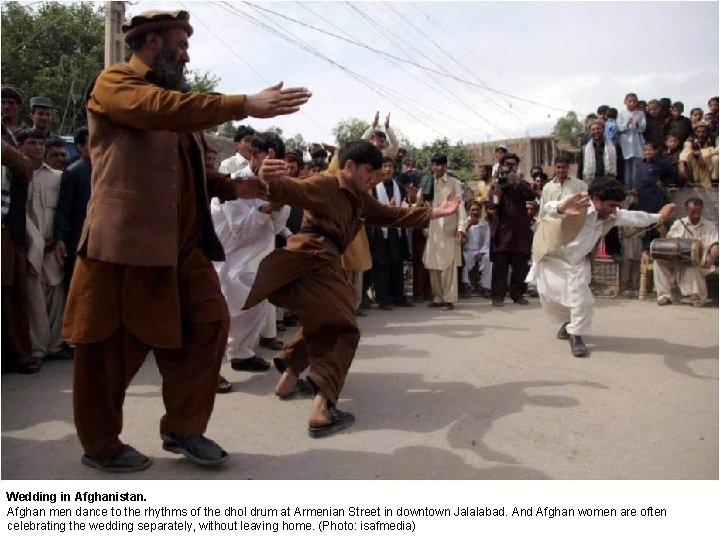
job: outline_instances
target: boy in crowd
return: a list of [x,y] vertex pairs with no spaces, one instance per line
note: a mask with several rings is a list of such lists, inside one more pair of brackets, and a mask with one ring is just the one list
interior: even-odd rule
[[625,161],[625,177],[624,181],[626,189],[632,188],[635,179],[638,163],[642,160],[643,152],[642,144],[643,140],[642,134],[646,131],[646,120],[645,113],[639,109],[637,95],[633,93],[626,94],[624,102],[626,110],[619,113],[617,123],[619,134],[619,141]]
[[682,145],[692,134],[693,130],[692,122],[688,118],[683,116],[684,108],[684,104],[678,101],[673,103],[671,109],[671,117],[667,122],[665,126],[665,134],[674,133],[678,136],[679,141]]

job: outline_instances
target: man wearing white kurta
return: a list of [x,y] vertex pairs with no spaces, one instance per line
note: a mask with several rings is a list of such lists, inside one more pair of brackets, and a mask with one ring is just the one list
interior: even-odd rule
[[[211,213],[216,233],[222,244],[226,254],[226,261],[213,263],[218,273],[221,289],[226,299],[230,316],[230,324],[227,353],[234,369],[253,371],[268,370],[269,364],[255,355],[255,350],[261,333],[266,326],[271,305],[266,300],[248,310],[242,309],[255,279],[260,261],[273,250],[275,234],[284,230],[290,208],[286,206],[277,211],[268,203],[259,199],[247,200],[238,199],[221,204],[217,199],[213,199],[211,206]],[[272,315],[273,326],[275,321]]]
[[654,284],[657,295],[657,304],[666,305],[672,302],[672,287],[676,280],[682,296],[689,296],[693,307],[703,307],[708,297],[708,292],[705,277],[714,271],[714,265],[718,255],[718,230],[714,223],[702,218],[703,202],[700,198],[693,197],[684,202],[688,216],[675,221],[667,234],[667,238],[693,238],[699,240],[702,244],[702,256],[699,266],[689,266],[667,261],[655,260],[653,270]]
[[[430,275],[432,293],[434,298],[428,307],[440,307],[444,310],[452,310],[458,299],[458,277],[457,267],[462,266],[461,245],[464,241],[467,219],[464,204],[460,204],[456,213],[430,222],[428,230],[428,239],[422,262],[428,270]],[[444,199],[451,193],[453,197],[462,197],[462,187],[460,182],[457,178],[447,175],[447,156],[438,153],[431,160],[431,168],[433,172],[433,194],[432,207],[439,207]],[[420,193],[420,197],[424,198],[425,194]]]
[[219,172],[232,175],[237,173],[249,165],[251,138],[256,133],[254,129],[248,126],[240,125],[237,130],[234,139],[237,152],[236,154],[222,161],[219,168]]
[[29,265],[28,281],[30,332],[33,360],[62,353],[62,342],[61,333],[64,306],[63,267],[55,256],[54,249],[48,249],[53,238],[53,223],[59,195],[61,172],[50,168],[42,162],[35,171],[28,191],[26,224],[28,243],[27,253]]
[[618,207],[626,197],[625,189],[617,180],[606,177],[594,179],[586,193],[574,194],[560,201],[549,201],[544,209],[545,215],[539,222],[533,241],[533,266],[527,279],[528,282],[535,282],[543,308],[554,321],[563,323],[557,335],[558,339],[569,339],[573,355],[578,357],[587,356],[588,352],[582,338],[590,334],[591,329],[593,297],[589,287],[591,276],[591,266],[589,256],[600,239],[614,226],[645,227],[667,219],[674,209],[674,204],[665,205],[659,214],[623,210]]

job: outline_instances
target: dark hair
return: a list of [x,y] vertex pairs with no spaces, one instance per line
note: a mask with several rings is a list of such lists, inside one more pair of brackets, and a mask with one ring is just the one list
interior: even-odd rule
[[618,181],[613,177],[602,176],[604,177],[598,177],[592,180],[588,188],[588,193],[591,198],[596,197],[602,201],[615,201],[620,202],[626,199],[627,194],[623,184]]
[[83,126],[76,130],[73,137],[75,146],[82,145],[84,146],[87,145],[89,135],[89,131],[87,127]]
[[568,156],[566,154],[562,153],[557,155],[554,161],[554,164],[560,164],[560,163],[569,165],[570,164],[570,160]]
[[327,151],[324,148],[321,147],[313,149],[310,153],[311,159],[314,160],[326,160],[328,155]]
[[618,113],[618,112],[616,108],[610,107],[607,112],[607,114],[608,118],[613,119],[617,119]]
[[282,139],[274,132],[260,132],[253,135],[251,142],[251,147],[263,152],[267,152],[272,148],[275,152],[275,158],[280,159],[284,158],[286,150],[285,149],[285,145]]
[[696,107],[692,109],[691,109],[690,113],[691,117],[692,115],[695,111],[700,111],[700,114],[704,116],[704,112],[701,107]]
[[659,101],[659,103],[663,109],[667,109],[671,108],[671,99],[669,98],[661,98]]
[[589,113],[586,117],[585,119],[586,121],[591,119],[596,120],[594,119],[598,119],[598,117],[597,115],[593,113]]
[[681,112],[684,112],[684,104],[681,102],[677,101],[673,103],[672,104],[671,108],[676,108],[680,109]]
[[698,205],[704,208],[704,203],[702,199],[698,197],[694,196],[687,199],[684,204],[685,208],[686,208],[691,204]]
[[548,175],[545,173],[541,171],[536,173],[531,177],[534,179],[538,177],[540,177],[540,178],[543,183],[547,183],[548,179]]
[[406,165],[414,165],[414,160],[410,158],[407,158],[403,160],[403,164]]
[[381,130],[376,130],[372,133],[371,137],[379,137],[385,139],[387,138],[387,136],[385,132]]
[[713,97],[711,97],[708,101],[708,105],[712,102],[719,102],[720,98],[717,96]]
[[506,161],[510,160],[514,160],[517,164],[519,164],[521,160],[520,159],[516,154],[512,153],[509,153],[505,155],[500,159],[500,165],[505,165]]
[[42,131],[32,128],[24,128],[14,135],[18,146],[22,145],[26,140],[31,139],[39,139],[45,141],[45,136]]
[[411,184],[417,188],[419,184],[415,181],[411,175],[407,173],[400,173],[402,174],[398,175],[397,180],[399,184],[404,186],[410,184]]
[[382,158],[382,164],[388,163],[392,163],[394,166],[395,161],[392,157],[388,156]]
[[635,99],[636,100],[638,100],[637,94],[635,93],[628,93],[627,95],[626,93],[624,100],[622,101],[626,101],[626,100],[631,97]]
[[447,155],[439,153],[434,155],[433,155],[430,161],[431,164],[443,165],[447,165],[448,161]]
[[643,142],[643,146],[650,146],[656,151],[660,150],[658,144],[654,141],[648,140],[647,139]]
[[375,147],[372,143],[366,140],[353,140],[345,144],[341,149],[339,153],[339,165],[342,169],[348,160],[352,160],[357,165],[362,165],[367,164],[371,166],[373,170],[377,170],[381,168],[382,164],[382,154],[380,150]]
[[257,132],[252,127],[243,125],[239,125],[237,129],[234,139],[235,142],[239,142],[244,137],[249,135],[252,136]]
[[218,151],[214,148],[213,147],[208,145],[206,149],[205,150],[205,154],[218,154]]
[[290,158],[297,162],[300,167],[304,166],[303,165],[303,152],[298,149],[291,149],[286,152],[285,156],[286,160]]
[[65,142],[62,138],[56,137],[52,137],[54,138],[46,139],[45,144],[46,150],[51,147],[60,147],[65,148]]
[[328,166],[327,167],[327,163],[323,160],[312,159],[308,166],[311,168],[318,167],[322,171],[326,170]]
[[597,108],[597,114],[607,114],[609,107],[608,105],[602,105]]

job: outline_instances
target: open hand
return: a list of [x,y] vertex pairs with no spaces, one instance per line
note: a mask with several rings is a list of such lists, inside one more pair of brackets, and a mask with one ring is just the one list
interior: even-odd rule
[[661,209],[659,213],[661,217],[659,222],[663,223],[667,222],[674,212],[676,207],[676,203],[671,203],[664,205]]
[[579,215],[587,211],[587,207],[589,206],[590,196],[585,192],[574,194],[560,201],[557,207],[559,213],[563,213],[569,215]]
[[283,82],[265,89],[258,93],[246,97],[246,112],[247,116],[258,118],[270,118],[281,115],[291,114],[298,111],[301,105],[305,104],[312,95],[306,88],[293,88],[283,89]]
[[376,111],[375,116],[373,121],[372,126],[373,129],[378,127],[379,121],[379,111]]
[[390,113],[388,113],[385,120],[385,126],[386,130],[389,129],[390,125]]
[[460,197],[453,197],[453,193],[449,193],[442,202],[440,206],[433,209],[433,218],[437,218],[445,216],[450,215],[456,212],[459,206],[461,200]]

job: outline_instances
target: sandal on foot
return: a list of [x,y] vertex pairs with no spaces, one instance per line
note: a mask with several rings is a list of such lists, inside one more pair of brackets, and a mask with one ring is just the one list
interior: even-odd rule
[[270,368],[270,364],[262,358],[258,356],[244,359],[232,358],[231,361],[231,368],[238,371],[246,371],[255,372],[266,371]]
[[284,345],[283,341],[276,338],[267,338],[261,337],[259,341],[259,346],[267,349],[274,350],[278,351],[283,349],[283,345]]
[[279,399],[284,400],[300,399],[304,398],[313,397],[315,393],[313,387],[307,380],[303,379],[298,379],[296,389],[287,394],[282,395],[278,395]]
[[216,443],[200,434],[192,434],[188,435],[180,434],[162,434],[161,437],[163,441],[162,445],[163,449],[172,453],[182,454],[195,464],[211,467],[220,465],[228,460],[228,454]]
[[216,393],[221,394],[230,393],[232,390],[232,384],[224,377],[222,375],[218,375],[218,380],[216,389]]
[[149,468],[152,464],[152,460],[129,445],[122,444],[111,458],[106,464],[102,464],[86,454],[82,455],[81,462],[86,466],[110,473],[128,473],[141,471]]
[[325,425],[316,427],[312,426],[308,426],[308,433],[311,438],[323,438],[350,427],[355,423],[355,417],[350,413],[332,407],[328,410],[330,418],[330,423]]

